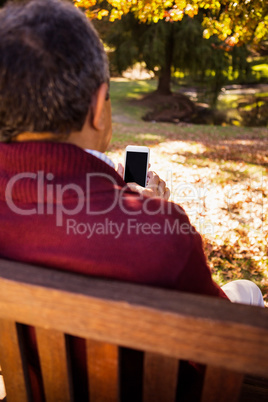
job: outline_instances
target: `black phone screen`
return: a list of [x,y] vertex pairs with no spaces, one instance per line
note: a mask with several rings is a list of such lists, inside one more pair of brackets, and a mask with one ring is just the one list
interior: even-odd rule
[[146,183],[147,164],[148,158],[148,153],[144,152],[128,152],[128,150],[126,155],[125,178],[125,182],[134,182],[144,187],[145,187]]

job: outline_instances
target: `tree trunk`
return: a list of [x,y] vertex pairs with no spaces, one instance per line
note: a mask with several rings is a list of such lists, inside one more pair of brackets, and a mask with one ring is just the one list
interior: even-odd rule
[[166,95],[170,95],[171,93],[171,87],[170,89],[171,83],[171,66],[166,66],[166,67],[161,69],[158,82],[158,86],[157,91],[161,94]]
[[173,58],[174,38],[173,24],[168,23],[170,28],[170,33],[167,37],[166,46],[165,45],[166,50],[165,55],[165,63],[163,67],[161,68],[159,78],[157,91],[161,94],[165,95],[169,95],[172,93],[171,90],[171,71]]

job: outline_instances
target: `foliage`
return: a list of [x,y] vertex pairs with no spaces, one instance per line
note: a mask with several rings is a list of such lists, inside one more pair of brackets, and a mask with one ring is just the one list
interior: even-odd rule
[[[235,46],[241,40],[248,42],[250,38],[244,28],[237,33],[239,25],[236,18],[232,19],[230,15],[236,16],[247,10],[248,24],[250,31],[251,39],[259,40],[262,38],[257,35],[259,23],[265,11],[265,5],[258,1],[258,11],[254,0],[247,2],[241,6],[234,3],[229,3],[213,1],[192,1],[187,3],[183,1],[127,1],[123,2],[111,1],[87,1],[79,0],[75,4],[85,7],[89,16],[93,18],[102,19],[109,16],[110,21],[114,21],[111,28],[104,30],[103,40],[113,48],[112,63],[116,65],[118,71],[121,72],[138,61],[144,61],[148,69],[153,71],[159,79],[157,91],[163,94],[171,94],[170,86],[172,74],[178,70],[182,71],[200,79],[203,83],[208,82],[210,86],[207,90],[211,92],[211,105],[215,108],[220,89],[226,82],[230,65],[234,74],[238,70],[239,77],[243,82],[250,73],[249,65],[246,60],[248,54],[244,45]],[[250,7],[254,4],[256,13],[251,17]],[[109,24],[98,23],[98,26],[109,26]],[[210,73],[210,81],[206,80],[206,75]],[[263,38],[266,29],[261,29]],[[235,21],[232,30],[230,24]],[[243,15],[243,21],[247,18]],[[206,23],[206,29],[202,26]]]
[[231,52],[227,52],[215,35],[208,40],[203,38],[201,25],[204,14],[200,12],[193,19],[185,15],[181,21],[170,23],[162,20],[154,24],[140,23],[133,14],[129,13],[113,23],[109,23],[96,20],[95,25],[100,32],[104,41],[112,50],[110,54],[111,67],[116,66],[116,70],[120,73],[137,62],[145,62],[148,69],[154,71],[155,75],[159,78],[158,91],[164,94],[170,93],[170,86],[171,74],[174,75],[178,71],[183,72],[191,77],[193,81],[199,80],[207,85],[207,91],[211,91],[211,104],[215,106],[220,89],[225,83],[228,77],[228,70],[231,65],[233,73],[238,72],[241,79],[247,76],[250,72],[246,58],[248,54],[247,49],[243,46],[234,46]]
[[166,0],[126,0],[122,1],[114,0],[74,0],[75,5],[84,9],[90,18],[98,18],[109,17],[110,22],[120,18],[131,11],[139,21],[149,23],[156,23],[160,20],[173,22],[182,20],[184,16],[195,17],[200,9],[205,10],[206,14],[203,22],[204,32],[204,37],[208,38],[216,34],[221,41],[225,41],[227,45],[231,47],[238,43],[247,43],[253,41],[258,42],[267,38],[268,26],[268,6],[266,0],[252,0],[238,1],[222,0],[221,2],[217,0],[176,0],[172,1]]
[[[159,78],[159,83],[158,90],[163,93],[170,93],[170,82],[172,69],[186,70],[195,75],[207,68],[212,58],[212,53],[216,56],[224,51],[220,50],[211,53],[211,41],[205,40],[202,35],[202,29],[201,24],[202,18],[201,14],[192,19],[186,16],[180,21],[170,23],[162,20],[154,24],[150,24],[142,23],[137,20],[132,12],[129,13],[113,23],[111,27],[103,31],[103,36],[104,42],[114,49],[114,52],[112,61],[116,66],[120,73],[138,61],[144,61],[148,69],[153,71]],[[99,27],[108,24],[100,22],[96,25]],[[221,57],[219,65],[225,67]]]
[[[115,49],[115,60],[119,72],[121,72],[138,61],[145,61],[147,68],[156,72],[165,65],[166,55],[166,49],[170,44],[171,40],[176,42],[176,49],[174,48],[175,53],[172,61],[177,63],[181,68],[185,62],[185,55],[190,53],[188,48],[192,41],[196,45],[195,39],[197,39],[196,31],[197,25],[188,20],[188,25],[184,19],[183,23],[170,24],[163,21],[150,25],[139,23],[131,12],[120,20],[113,23],[112,29],[108,30],[103,40]],[[180,39],[186,35],[184,42]],[[189,42],[186,41],[189,37]],[[197,63],[191,63],[194,65]]]

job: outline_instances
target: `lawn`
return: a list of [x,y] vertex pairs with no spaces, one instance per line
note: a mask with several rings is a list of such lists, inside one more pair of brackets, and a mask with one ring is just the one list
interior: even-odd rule
[[146,145],[151,148],[151,169],[159,173],[167,182],[171,190],[171,200],[182,205],[188,214],[192,223],[203,236],[205,250],[215,281],[221,285],[231,280],[243,278],[252,280],[259,285],[262,291],[268,307],[268,154],[268,128],[255,128],[208,126],[143,122],[140,117],[146,112],[136,104],[131,103],[131,100],[136,99],[155,89],[155,81],[111,81],[111,98],[113,106],[113,138],[108,154],[116,163],[124,161],[124,147],[129,144]]

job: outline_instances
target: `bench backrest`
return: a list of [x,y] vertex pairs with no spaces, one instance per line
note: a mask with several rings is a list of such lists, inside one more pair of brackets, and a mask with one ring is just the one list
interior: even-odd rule
[[65,338],[66,334],[86,338],[90,402],[114,402],[120,400],[119,359],[119,346],[144,351],[143,384],[143,402],[167,402],[175,401],[179,363],[180,359],[201,363],[207,365],[202,398],[203,402],[218,401],[237,401],[244,374],[250,374],[268,377],[268,313],[265,309],[249,306],[235,305],[225,300],[153,288],[144,286],[82,276],[0,259],[0,360],[9,402],[25,402],[29,400],[29,384],[25,370],[25,355],[20,338],[20,324],[35,326],[46,398],[47,402],[72,402],[71,382]]

